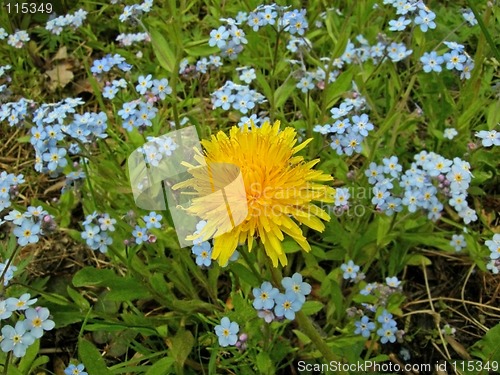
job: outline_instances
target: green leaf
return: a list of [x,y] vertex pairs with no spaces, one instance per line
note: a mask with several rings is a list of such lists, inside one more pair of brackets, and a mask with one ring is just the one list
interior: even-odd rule
[[50,309],[53,320],[57,323],[57,328],[61,328],[75,323],[79,323],[83,321],[85,317],[85,313],[82,312],[74,306],[72,307],[60,307],[58,306]]
[[166,337],[168,336],[169,328],[167,324],[164,324],[157,327],[155,327],[157,334],[161,337]]
[[262,92],[267,99],[271,99],[272,97],[272,91],[270,86],[268,82],[268,77],[264,76],[260,71],[256,69],[256,79],[260,86],[262,90]]
[[336,317],[340,317],[344,314],[345,310],[343,306],[344,302],[344,298],[342,290],[339,284],[335,280],[339,275],[339,271],[332,271],[322,282],[320,291],[322,296],[329,297],[331,298],[331,302],[328,306],[332,309],[332,313],[336,313]]
[[332,350],[338,355],[343,357],[347,363],[356,363],[360,358],[360,356],[365,346],[366,339],[358,335],[353,337],[352,336],[342,337],[335,338],[332,342],[331,345]]
[[85,267],[76,273],[73,278],[73,285],[76,287],[80,287],[87,286],[85,287],[94,286],[107,286],[113,280],[116,275],[111,269],[97,269],[93,267]]
[[311,341],[311,339],[306,335],[300,331],[295,329],[293,330],[292,330],[302,344],[305,345],[309,344]]
[[112,373],[107,367],[103,358],[97,349],[90,341],[80,338],[78,348],[79,357],[86,369],[89,374],[112,375]]
[[23,373],[24,374],[28,375],[30,372],[31,367],[38,353],[40,345],[40,340],[36,339],[34,343],[27,348],[26,353],[22,358],[18,366],[19,371]]
[[70,303],[70,301],[68,299],[61,295],[53,293],[47,293],[44,297],[45,300],[58,305],[65,306],[69,305]]
[[474,1],[470,0],[466,0],[475,17],[482,31],[484,36],[488,42],[489,45],[495,55],[496,59],[500,61],[500,52],[498,48],[497,49],[497,45],[489,32],[489,27],[484,23],[483,18],[478,12]]
[[493,130],[497,125],[500,121],[500,111],[498,105],[498,103],[492,103],[489,107],[487,114],[487,120],[488,128],[489,130]]
[[13,234],[11,234],[8,241],[7,250],[8,257],[11,257],[17,246],[17,239],[15,235]]
[[148,369],[145,375],[164,375],[166,374],[171,373],[170,369],[175,362],[175,359],[171,357],[165,357],[158,361],[152,366]]
[[312,315],[322,310],[324,306],[322,302],[316,301],[306,301],[303,305],[301,309],[304,313],[306,315]]
[[274,375],[275,373],[275,369],[272,361],[268,353],[266,352],[261,352],[257,355],[256,359],[256,363],[257,367],[259,370],[260,374],[269,375]]
[[402,232],[400,237],[403,242],[412,244],[423,245],[433,248],[438,248],[447,251],[451,250],[450,249],[449,239],[442,238],[435,233],[431,232],[409,233]]
[[289,254],[297,252],[301,250],[301,247],[295,241],[291,240],[285,240],[282,242],[282,246],[285,252],[285,253]]
[[71,219],[71,215],[67,215],[66,213],[71,211],[74,207],[75,195],[71,190],[67,190],[65,193],[61,194],[58,204],[59,211],[58,215],[57,220],[62,228],[66,228],[70,225]]
[[482,339],[477,342],[472,346],[472,350],[470,353],[475,356],[482,359],[484,361],[497,361],[497,363],[500,363],[500,346],[497,344],[500,343],[500,324],[498,324],[489,330]]
[[172,294],[171,290],[162,273],[154,273],[151,277],[149,281],[152,287],[157,293],[162,295],[166,298],[171,299],[171,294]]
[[217,350],[212,350],[210,355],[210,359],[208,365],[208,367],[209,375],[218,373],[217,372],[217,366],[218,360],[217,360],[219,356]]
[[[490,150],[486,149],[480,149],[472,155],[471,163],[472,162],[475,164],[483,163],[488,165],[495,169],[497,168],[498,160],[498,156]],[[474,172],[474,178],[471,182],[475,182],[475,178],[476,174]]]
[[76,304],[76,305],[82,309],[87,310],[91,307],[88,301],[78,292],[69,286],[67,286],[67,292],[70,297]]
[[151,38],[151,42],[153,46],[153,50],[157,58],[160,65],[166,70],[171,73],[174,73],[175,61],[176,61],[175,56],[172,50],[166,40],[160,32],[156,28],[151,27],[149,31]]
[[[111,324],[101,323],[98,323],[94,324],[88,324],[84,327],[86,331],[95,332],[99,331],[114,332],[119,332],[129,328],[127,325],[110,323]],[[150,332],[148,331],[148,333],[152,333]]]
[[296,84],[292,79],[288,79],[279,87],[278,87],[274,94],[274,102],[276,107],[282,107],[293,92],[294,92],[296,88]]
[[133,280],[128,278],[127,283],[124,284],[123,289],[113,288],[108,294],[106,298],[112,301],[128,301],[146,298],[146,299],[150,298],[149,291],[140,284]]
[[8,369],[8,374],[11,375],[26,375],[24,374],[19,370],[13,366],[10,366]]
[[106,298],[113,301],[126,301],[144,298],[151,298],[150,294],[147,288],[140,282],[132,277],[126,276],[124,277],[116,275],[113,270],[107,269],[98,269],[91,267],[86,267],[74,274],[73,281],[73,285],[76,287],[91,286],[101,286],[111,288]]
[[49,360],[50,360],[48,356],[43,355],[38,357],[32,362],[31,368],[28,373],[30,374],[39,373],[34,371],[37,369],[37,368],[42,366],[49,362]]
[[352,84],[352,77],[353,79],[352,73],[348,72],[344,72],[332,83],[328,85],[328,86],[325,90],[324,97],[327,104],[327,108],[332,107],[336,102],[344,93],[348,91]]
[[117,314],[120,308],[120,303],[119,303],[108,298],[110,291],[106,290],[103,291],[103,292],[99,294],[96,302],[94,306],[94,310],[97,312],[100,312],[111,315]]
[[26,143],[30,142],[31,136],[21,136],[23,137],[18,137],[17,140],[18,143]]
[[231,318],[235,317],[234,318],[241,322],[247,322],[256,317],[256,311],[251,305],[248,299],[244,298],[239,294],[234,294],[232,302],[234,306],[234,315],[231,315]]
[[185,46],[184,51],[189,55],[194,57],[207,56],[214,54],[217,54],[219,51],[218,47],[210,47],[208,44],[208,40],[204,40],[206,41],[200,41],[205,43],[199,45]]
[[423,264],[427,266],[432,264],[431,260],[427,257],[421,254],[412,254],[408,256],[406,262],[405,260],[405,264],[415,266],[420,266]]
[[231,271],[244,282],[251,286],[256,286],[260,285],[259,279],[249,270],[242,264],[240,263],[232,263],[230,266]]
[[470,196],[485,196],[486,194],[484,190],[477,186],[470,186],[467,190]]
[[477,170],[479,171],[474,171],[474,179],[473,179],[471,184],[476,185],[480,185],[491,178],[493,175],[494,174],[490,171],[486,172],[486,171]]
[[373,295],[365,295],[357,294],[351,299],[355,302],[359,304],[364,303],[368,303],[373,304],[377,302],[377,297]]
[[184,329],[180,329],[177,333],[176,336],[169,340],[167,342],[170,348],[171,355],[179,367],[181,368],[188,357],[194,345],[194,338],[191,332]]
[[392,218],[388,216],[384,215],[380,215],[378,216],[377,217],[377,240],[376,242],[378,246],[384,246],[390,242],[392,236],[389,236],[389,232]]
[[399,306],[401,306],[405,299],[405,296],[397,293],[395,293],[390,295],[387,301],[386,308],[394,314],[397,315],[401,315]]

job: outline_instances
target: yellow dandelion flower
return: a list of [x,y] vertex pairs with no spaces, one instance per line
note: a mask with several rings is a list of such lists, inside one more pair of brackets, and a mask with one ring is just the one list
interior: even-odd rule
[[[238,245],[247,242],[249,251],[252,249],[254,237],[258,237],[275,267],[280,263],[284,266],[288,262],[282,246],[285,234],[291,237],[307,252],[311,249],[298,223],[320,232],[324,231],[324,224],[320,219],[328,221],[330,217],[325,211],[312,202],[332,203],[336,189],[319,183],[334,180],[331,176],[313,169],[320,159],[305,162],[303,156],[293,156],[309,143],[310,139],[296,146],[296,130],[290,127],[280,130],[280,124],[277,120],[272,127],[268,121],[259,129],[252,125],[251,129],[234,127],[230,130],[229,137],[222,131],[208,140],[201,141],[206,152],[195,157],[200,166],[189,165],[188,173],[193,177],[176,185],[173,189],[190,188],[195,190],[193,199],[186,211],[208,222],[198,236],[205,239],[214,237],[212,259],[218,259],[220,264],[226,264]],[[216,190],[221,189],[236,178],[236,172],[241,174],[245,191],[234,189],[230,192],[233,196],[223,200],[214,199],[209,195]],[[245,210],[239,210],[232,206],[233,215],[244,212],[245,217],[231,217],[229,221],[240,223],[229,228],[222,214],[228,210],[228,200],[232,202],[238,201],[235,196],[245,203]],[[217,173],[207,172],[206,165],[219,165]],[[231,169],[230,164],[239,167]]]

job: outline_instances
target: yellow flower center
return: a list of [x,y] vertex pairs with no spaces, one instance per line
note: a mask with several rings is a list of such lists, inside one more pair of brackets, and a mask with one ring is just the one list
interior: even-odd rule
[[32,325],[35,327],[41,327],[42,323],[41,319],[37,317],[38,318],[33,319],[32,321]]

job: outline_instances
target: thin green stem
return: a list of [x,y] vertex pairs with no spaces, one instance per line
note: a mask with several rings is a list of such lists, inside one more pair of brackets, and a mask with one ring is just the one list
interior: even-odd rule
[[[300,327],[302,332],[311,339],[312,342],[321,353],[323,356],[326,363],[342,361],[342,358],[334,353],[331,349],[326,343],[323,338],[314,327],[311,321],[305,314],[302,310],[296,313],[296,319]],[[343,371],[340,371],[339,374],[347,374]]]
[[[303,311],[298,311],[295,315],[296,320],[300,326],[301,332],[305,334],[311,341],[320,352],[322,354],[323,358],[326,363],[335,362],[341,362],[342,358],[334,353],[324,340],[323,338],[315,328],[312,323],[310,319],[305,315]],[[282,276],[281,272],[275,267],[271,267],[272,276],[276,284],[281,284]],[[340,371],[336,373],[343,374],[348,374],[344,371]]]
[[90,307],[81,325],[81,327],[78,336],[78,343],[83,336],[85,328],[90,317],[90,315],[93,309],[94,308]]
[[250,259],[249,254],[244,250],[240,252],[240,253],[244,259],[247,264],[250,268],[252,272],[259,280],[259,282],[263,282],[265,280],[264,279],[260,272],[256,269],[254,264]]
[[457,31],[463,27],[466,23],[466,21],[463,21],[463,22],[453,29],[442,39],[440,43],[435,46],[432,50],[433,51],[437,51],[437,50],[444,42],[445,41],[449,40],[449,37],[455,33]]
[[3,372],[3,375],[8,375],[9,363],[10,365],[11,359],[11,352],[10,350],[7,354],[7,355]]
[[123,264],[127,264],[130,268],[130,270],[132,266],[131,264],[131,260],[130,262],[121,254],[112,246],[108,247],[108,249],[110,252],[111,253],[119,259]]
[[[313,135],[313,130],[312,132],[313,126],[313,119],[311,115],[311,105],[310,100],[311,102],[311,97],[309,91],[307,91],[305,95],[306,95],[306,99],[305,101],[307,113],[307,123],[306,121],[307,127],[307,137],[312,139]],[[314,154],[314,149],[311,148],[311,155]]]
[[174,120],[176,127],[176,129],[180,129],[180,122],[177,97],[178,96],[177,91],[178,72],[180,63],[179,54],[177,54],[174,69],[174,73],[172,77],[171,76],[172,97],[174,98],[172,102],[172,109]]
[[14,249],[13,253],[9,256],[9,258],[1,275],[0,276],[0,296],[4,295],[3,294],[4,287],[4,279],[5,275],[9,268],[13,260],[14,259],[19,248],[17,245]]
[[[474,3],[472,0],[467,0],[468,4],[474,15],[481,29],[483,34],[491,48],[497,60],[500,60],[500,52],[498,49],[496,44],[490,34],[487,26],[483,20],[480,16]],[[485,17],[485,21],[489,23],[490,13],[491,8],[487,6],[487,11]]]
[[365,356],[365,360],[367,360],[368,361],[371,355],[371,354],[375,348],[377,341],[375,340],[371,340],[370,343],[369,347]]
[[276,30],[276,39],[273,57],[273,61],[272,64],[273,65],[271,77],[273,77],[273,83],[274,81],[274,76],[276,69],[278,59],[279,43],[279,42],[281,31]]
[[276,99],[275,95],[276,91],[276,79],[275,75],[276,69],[278,63],[278,59],[279,43],[281,31],[275,29],[276,35],[276,39],[275,43],[272,63],[271,80],[272,97],[270,103],[271,108],[270,109],[271,120],[274,121],[276,117],[276,106],[275,108]]
[[271,333],[270,326],[269,324],[265,324],[264,327],[264,341],[265,339],[264,346],[264,351],[268,352],[269,350],[269,344],[271,340]]
[[91,180],[87,163],[87,161],[84,157],[82,160],[82,162],[87,178],[84,180],[86,180],[91,194],[94,205],[94,209],[97,209],[97,201],[92,184],[90,180]]

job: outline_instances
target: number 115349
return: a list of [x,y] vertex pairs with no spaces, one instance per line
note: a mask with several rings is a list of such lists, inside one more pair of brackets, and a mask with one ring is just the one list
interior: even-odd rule
[[52,13],[53,8],[52,3],[48,2],[42,2],[38,3],[32,2],[18,2],[14,3],[8,2],[3,6],[6,8],[8,14],[27,14],[48,13]]

